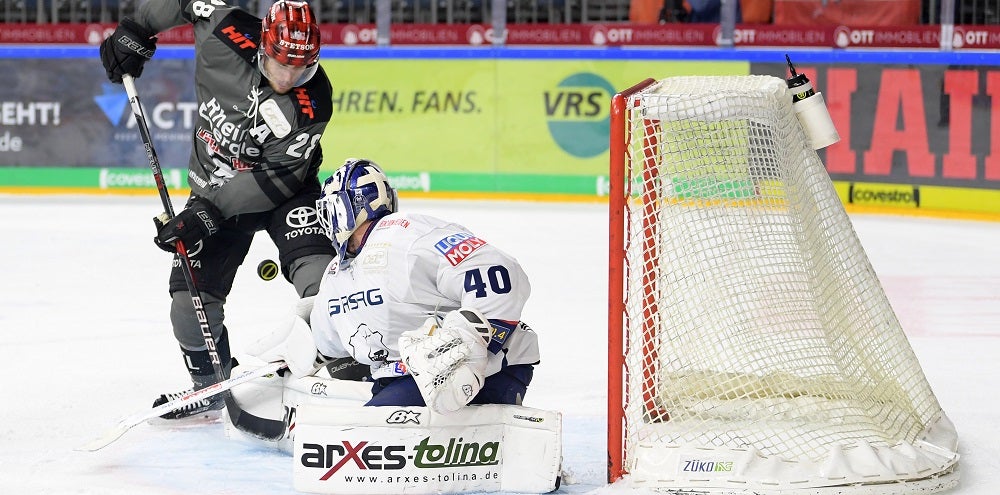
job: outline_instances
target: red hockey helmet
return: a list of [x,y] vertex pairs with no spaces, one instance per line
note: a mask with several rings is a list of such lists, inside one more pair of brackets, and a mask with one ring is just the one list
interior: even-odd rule
[[264,54],[282,64],[301,67],[314,64],[318,61],[320,48],[320,31],[309,5],[305,1],[279,0],[270,7],[263,20],[261,46]]

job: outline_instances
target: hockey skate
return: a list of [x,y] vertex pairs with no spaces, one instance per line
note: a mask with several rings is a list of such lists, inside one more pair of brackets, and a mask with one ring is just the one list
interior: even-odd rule
[[[222,336],[216,344],[220,358],[224,364],[220,371],[214,366],[211,356],[207,350],[189,350],[182,347],[181,351],[185,357],[184,361],[190,374],[192,387],[182,391],[162,394],[154,400],[152,407],[156,407],[186,396],[194,391],[206,388],[221,381],[217,372],[221,371],[223,379],[228,378],[231,369],[240,364],[230,356],[227,333],[224,328]],[[149,424],[174,425],[197,424],[215,422],[220,420],[222,414],[221,410],[226,406],[225,393],[208,397],[186,405],[149,420]]]
[[[186,405],[148,421],[154,424],[190,424],[206,422],[214,422],[220,419],[225,403],[224,396],[217,395]],[[193,389],[183,391],[163,394],[153,401],[153,408],[191,393]]]

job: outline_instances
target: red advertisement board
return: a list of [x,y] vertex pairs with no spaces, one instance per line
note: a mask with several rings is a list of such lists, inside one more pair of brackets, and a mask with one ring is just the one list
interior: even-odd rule
[[[721,31],[717,24],[511,24],[508,28],[503,44],[513,46],[687,46],[713,47],[720,45]],[[858,26],[816,26],[738,25],[733,34],[734,45],[744,47],[882,48],[935,49],[941,46],[941,26],[878,27]],[[396,24],[391,27],[390,43],[399,46],[423,45],[430,46],[492,46],[497,39],[490,24]],[[4,24],[0,32],[0,44],[97,44],[113,31],[115,24]],[[339,46],[364,46],[377,44],[377,32],[374,24],[326,24],[321,26],[323,44]],[[1000,49],[1000,26],[955,26],[951,42],[953,49]],[[168,45],[192,43],[193,37],[190,26],[181,26],[160,34],[159,43]]]
[[[835,180],[1000,189],[1000,140],[994,138],[1000,123],[1000,72],[989,67],[907,66],[875,67],[851,64],[821,65],[797,67],[801,73],[805,73],[823,94],[841,140],[823,151],[829,173]],[[778,64],[752,64],[752,73],[783,76],[785,67]]]

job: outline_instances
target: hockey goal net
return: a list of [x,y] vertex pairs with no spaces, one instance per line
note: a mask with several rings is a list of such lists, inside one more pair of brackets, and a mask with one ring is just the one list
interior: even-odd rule
[[647,80],[613,97],[611,118],[609,326],[609,481],[625,477],[632,485],[671,489],[679,493],[905,493],[942,491],[958,483],[957,435],[934,395],[827,174],[797,119],[784,80],[768,76],[719,76]]

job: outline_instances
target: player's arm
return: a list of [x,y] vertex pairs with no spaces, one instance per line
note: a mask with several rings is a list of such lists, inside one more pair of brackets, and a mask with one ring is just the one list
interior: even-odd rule
[[135,16],[136,21],[157,33],[162,32],[174,27],[193,22],[196,17],[192,12],[192,8],[199,4],[211,5],[211,0],[197,0],[193,2],[189,0],[147,0],[138,6]]
[[[310,318],[310,325],[314,341],[319,352],[323,356],[329,358],[353,357],[344,345],[330,317],[330,294],[321,286],[320,290],[316,297],[316,301],[313,306]],[[329,275],[324,274],[324,279]]]
[[[179,25],[195,21],[194,9],[207,14],[216,8],[210,0],[148,0],[139,4],[134,17],[123,17],[112,35],[103,41],[100,47],[100,56],[108,77],[113,83],[121,83],[124,75],[128,74],[136,78],[141,76],[145,62],[153,57],[156,48],[157,34]],[[218,4],[225,6],[220,0],[214,0]],[[200,4],[202,9],[196,9]]]
[[216,233],[222,221],[238,214],[267,211],[295,196],[310,179],[315,177],[321,158],[318,142],[326,126],[325,122],[304,127],[270,146],[264,162],[252,170],[238,173],[221,188],[201,191],[190,199],[185,208],[172,218],[161,216],[153,219],[158,233],[154,239],[157,246],[168,252],[174,252],[177,239],[189,246]]
[[301,299],[295,303],[286,324],[248,346],[245,351],[249,354],[267,362],[284,361],[294,376],[304,376],[312,373],[317,362],[317,351],[309,325],[309,320],[315,298],[314,296]]
[[331,345],[329,339],[334,338],[328,319],[321,313],[313,320],[314,306],[320,306],[324,304],[316,304],[317,296],[309,296],[296,302],[286,323],[247,347],[246,353],[268,362],[285,361],[290,372],[296,377],[310,375],[320,366],[327,366],[330,376],[334,378],[347,379],[360,379],[359,374],[366,375],[370,372],[368,365],[359,365],[339,343]]
[[449,301],[458,301],[457,306],[475,308],[488,318],[495,330],[489,349],[494,355],[503,348],[520,319],[523,308],[531,292],[531,287],[527,276],[516,259],[460,225],[452,223],[436,229],[416,242],[409,256],[408,265],[414,267],[432,267],[434,282],[433,288],[413,288],[412,299],[421,300],[425,297],[442,298]]

